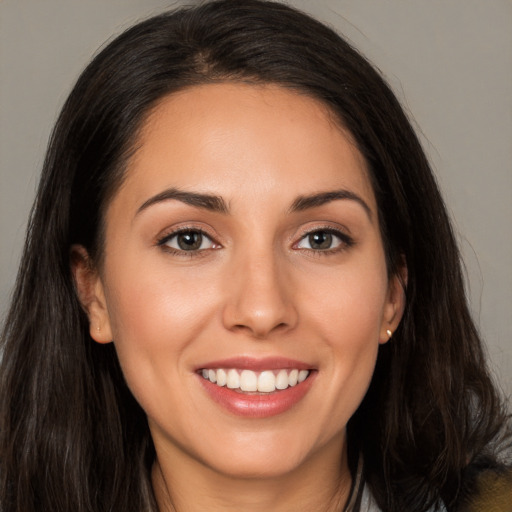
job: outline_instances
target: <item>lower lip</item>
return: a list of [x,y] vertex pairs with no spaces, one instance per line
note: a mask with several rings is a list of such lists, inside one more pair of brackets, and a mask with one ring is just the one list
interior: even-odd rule
[[293,387],[271,393],[257,394],[247,394],[236,391],[226,387],[220,387],[199,375],[198,376],[204,388],[213,400],[235,415],[254,418],[265,418],[281,414],[289,410],[302,400],[311,387],[317,372],[311,372],[307,379]]

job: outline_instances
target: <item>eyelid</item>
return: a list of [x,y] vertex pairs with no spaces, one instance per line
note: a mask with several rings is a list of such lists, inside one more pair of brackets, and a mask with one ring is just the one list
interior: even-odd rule
[[[331,225],[317,225],[303,229],[297,241],[293,244],[293,248],[295,249],[327,254],[335,252],[340,252],[355,245],[355,241],[353,237],[347,233],[349,229],[343,229],[340,227],[334,227]],[[298,247],[299,244],[310,235],[317,232],[325,232],[337,237],[340,241],[339,245],[330,249],[320,250],[322,249],[304,248]]]
[[[213,234],[209,230],[194,224],[184,224],[182,225],[173,227],[163,231],[163,234],[158,235],[156,239],[155,245],[163,249],[176,254],[188,256],[194,256],[209,250],[221,248],[222,246],[217,240],[217,236]],[[183,233],[187,233],[192,232],[201,234],[204,237],[210,240],[213,246],[208,248],[188,251],[171,247],[166,244],[175,237]]]

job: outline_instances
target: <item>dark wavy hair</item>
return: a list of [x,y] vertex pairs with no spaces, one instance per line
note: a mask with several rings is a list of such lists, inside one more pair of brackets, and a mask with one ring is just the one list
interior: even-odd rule
[[0,500],[2,512],[126,512],[157,511],[149,477],[155,454],[145,415],[125,384],[113,344],[101,345],[90,339],[87,318],[77,297],[70,268],[71,244],[82,244],[97,264],[102,258],[103,218],[106,206],[121,184],[142,123],[162,97],[196,84],[235,82],[276,84],[322,101],[353,136],[368,165],[377,202],[389,275],[397,274],[405,260],[408,271],[405,316],[391,342],[381,347],[370,391],[347,427],[351,453],[362,453],[365,464],[364,478],[380,507],[388,512],[423,511],[443,501],[449,511],[458,509],[478,470],[500,466],[494,450],[507,426],[507,415],[487,371],[481,341],[468,311],[459,254],[443,201],[424,153],[403,110],[379,73],[353,48],[330,29],[306,15],[280,3],[251,0],[221,0],[156,16],[129,29],[104,48],[83,72],[63,108],[50,141],[11,306],[2,336],[3,356],[0,371]]

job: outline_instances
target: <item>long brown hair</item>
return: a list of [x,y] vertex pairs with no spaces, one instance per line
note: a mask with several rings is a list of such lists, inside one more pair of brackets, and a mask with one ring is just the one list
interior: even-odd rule
[[97,263],[102,255],[104,209],[122,181],[139,128],[159,98],[192,85],[223,81],[273,83],[307,94],[324,102],[353,136],[368,165],[377,200],[389,274],[395,274],[405,260],[408,270],[407,303],[402,323],[390,343],[381,347],[371,389],[348,426],[350,450],[364,454],[366,482],[384,512],[423,511],[443,501],[449,510],[455,510],[479,469],[500,466],[495,447],[506,429],[507,417],[487,371],[481,341],[468,311],[458,251],[443,201],[421,146],[400,105],[378,72],[351,46],[326,26],[283,4],[253,0],[220,0],[154,17],[131,28],[108,45],[84,71],[65,104],[52,135],[31,217],[13,300],[2,336],[3,357],[0,372],[0,504],[2,512],[104,512],[156,511],[149,473],[155,454],[144,413],[127,388],[113,346],[94,343],[88,334],[88,321],[77,298],[70,270],[70,245],[83,244]]

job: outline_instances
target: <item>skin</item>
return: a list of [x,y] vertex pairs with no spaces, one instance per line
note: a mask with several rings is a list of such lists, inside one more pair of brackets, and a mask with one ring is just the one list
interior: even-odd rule
[[[105,255],[101,268],[92,271],[85,249],[76,246],[74,271],[81,299],[90,317],[92,337],[99,343],[114,342],[128,386],[146,412],[157,453],[153,476],[154,488],[161,510],[195,511],[206,510],[283,511],[338,510],[347,498],[351,482],[347,464],[345,426],[364,397],[373,373],[379,344],[387,341],[401,319],[405,298],[397,277],[388,278],[374,195],[363,158],[347,133],[319,101],[278,87],[226,83],[193,87],[163,99],[145,122],[124,182],[107,209]],[[198,364],[236,356],[279,356],[302,360],[315,369],[315,380],[305,397],[288,411],[268,418],[244,418],[226,411],[206,394],[196,372]],[[220,196],[230,213],[195,206],[176,199],[158,200],[151,199],[169,189]],[[208,236],[198,251],[180,251],[171,235],[178,228],[201,230]],[[343,189],[353,196],[299,209],[291,207],[301,197]],[[339,231],[328,250],[312,245],[308,233],[327,230]]]

